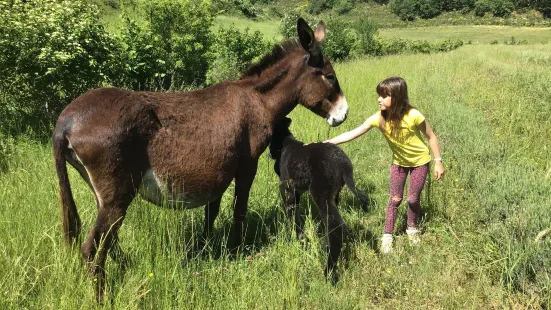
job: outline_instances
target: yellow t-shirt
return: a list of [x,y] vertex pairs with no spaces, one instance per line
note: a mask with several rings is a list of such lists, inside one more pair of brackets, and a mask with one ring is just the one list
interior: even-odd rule
[[[385,123],[386,131],[381,131],[386,139],[393,153],[393,163],[403,167],[416,167],[421,166],[431,161],[431,157],[429,153],[429,149],[423,141],[422,134],[418,128],[418,127],[425,119],[423,115],[416,109],[411,109],[403,118],[399,136],[399,137],[403,137],[399,140],[394,139],[389,135],[390,131],[389,122]],[[379,111],[368,118],[367,122],[372,126],[379,128],[381,116],[381,112]]]

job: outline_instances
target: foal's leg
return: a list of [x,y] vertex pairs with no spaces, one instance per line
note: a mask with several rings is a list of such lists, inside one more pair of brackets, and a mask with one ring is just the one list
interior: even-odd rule
[[297,238],[300,240],[304,238],[304,235],[302,221],[300,216],[299,207],[300,198],[301,194],[295,190],[294,186],[285,181],[279,185],[281,195],[283,200],[283,207],[287,217],[289,220],[294,222],[294,227],[296,234]]
[[337,191],[325,188],[323,187],[327,184],[311,184],[310,191],[312,196],[319,210],[319,212],[325,226],[329,243],[329,255],[327,265],[324,274],[327,277],[331,271],[332,283],[336,283],[338,280],[338,275],[335,269],[338,259],[340,255],[343,243],[343,238],[346,231],[346,226],[339,213],[336,202],[337,196]]
[[235,179],[235,193],[233,205],[234,205],[234,225],[232,243],[233,241],[232,248],[238,247],[238,246],[243,244],[244,234],[243,236],[244,221],[247,213],[249,193],[256,174],[258,164],[257,160],[250,159],[248,163],[239,166]]
[[198,242],[199,242],[198,247],[200,249],[204,248],[206,240],[209,238],[213,230],[214,222],[218,215],[220,210],[220,205],[222,197],[208,203],[205,207],[205,217],[203,233]]

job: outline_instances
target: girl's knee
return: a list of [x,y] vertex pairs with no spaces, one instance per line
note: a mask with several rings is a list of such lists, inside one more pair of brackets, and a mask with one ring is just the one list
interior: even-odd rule
[[403,198],[404,197],[396,196],[391,196],[389,204],[394,205],[398,205],[402,202]]

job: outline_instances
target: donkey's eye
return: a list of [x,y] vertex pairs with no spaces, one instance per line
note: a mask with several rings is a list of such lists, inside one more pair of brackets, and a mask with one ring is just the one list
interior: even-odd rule
[[333,74],[328,74],[326,75],[325,76],[326,80],[327,80],[332,84],[336,83],[335,82],[335,75]]

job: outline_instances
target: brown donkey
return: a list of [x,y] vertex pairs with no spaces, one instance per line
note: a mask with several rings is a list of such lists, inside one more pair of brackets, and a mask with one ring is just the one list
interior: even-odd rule
[[346,119],[348,107],[331,64],[322,54],[320,47],[325,35],[325,26],[321,21],[314,32],[302,18],[297,23],[298,40],[288,40],[277,46],[256,64],[247,69],[240,80],[223,82],[201,90],[177,93],[132,92],[115,88],[102,88],[88,91],[69,104],[59,117],[53,137],[55,163],[59,181],[64,233],[68,242],[73,245],[78,239],[81,224],[69,185],[66,162],[72,165],[89,185],[95,195],[98,212],[96,221],[82,246],[82,253],[90,274],[95,279],[96,298],[102,302],[105,283],[105,261],[108,251],[115,260],[118,251],[117,232],[126,214],[129,205],[137,193],[152,203],[177,208],[193,208],[205,205],[204,236],[208,235],[219,212],[221,196],[235,178],[233,243],[240,245],[250,189],[256,174],[259,157],[268,146],[274,125],[283,119],[299,103],[326,119],[330,126],[337,126]]

